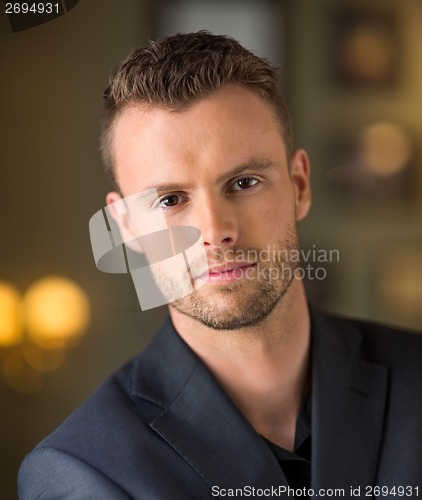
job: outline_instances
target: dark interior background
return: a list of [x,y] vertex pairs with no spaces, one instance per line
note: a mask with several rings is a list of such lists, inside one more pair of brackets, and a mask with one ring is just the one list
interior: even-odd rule
[[[303,249],[337,249],[340,261],[322,263],[327,278],[307,283],[311,301],[336,313],[386,322],[422,330],[422,3],[418,0],[380,0],[340,2],[334,0],[238,1],[215,2],[127,0],[81,0],[65,14],[49,22],[13,32],[7,15],[0,14],[0,160],[1,280],[13,283],[23,293],[38,278],[56,273],[71,278],[87,292],[91,305],[91,323],[81,342],[67,353],[62,368],[45,376],[43,389],[32,393],[20,392],[9,386],[0,365],[0,498],[16,499],[16,473],[23,456],[48,434],[99,385],[108,374],[144,348],[166,314],[165,308],[141,312],[129,275],[104,274],[95,269],[88,232],[88,219],[104,205],[107,188],[98,151],[99,124],[102,106],[101,96],[111,72],[131,48],[159,35],[202,28],[234,36],[281,67],[283,84],[295,125],[296,144],[308,150],[311,159],[314,202],[311,214],[299,227]],[[366,126],[383,121],[395,125],[407,135],[412,151],[400,173],[378,179],[375,188],[353,170],[335,169],[356,162],[354,143]],[[348,47],[375,58],[365,76],[344,64]],[[384,56],[391,59],[386,72],[370,72]],[[0,349],[0,363],[7,357],[7,350]],[[353,38],[359,22],[363,35]],[[343,179],[352,171],[353,182]]]

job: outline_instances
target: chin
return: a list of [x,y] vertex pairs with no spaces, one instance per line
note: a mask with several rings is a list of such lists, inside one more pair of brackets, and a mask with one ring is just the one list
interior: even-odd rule
[[278,287],[268,287],[255,282],[250,285],[240,283],[222,286],[212,286],[211,288],[206,285],[199,291],[171,304],[174,309],[180,313],[189,317],[214,330],[236,330],[256,325],[268,317],[277,305],[288,288]]

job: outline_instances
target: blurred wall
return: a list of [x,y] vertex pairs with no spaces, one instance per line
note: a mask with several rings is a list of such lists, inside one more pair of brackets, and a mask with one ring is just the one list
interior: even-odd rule
[[[334,312],[382,321],[412,328],[422,329],[422,71],[422,4],[419,0],[317,1],[296,0],[290,3],[289,32],[289,72],[290,104],[295,126],[297,145],[304,147],[310,155],[312,167],[313,205],[309,216],[301,225],[302,244],[307,248],[339,249],[340,261],[328,265],[327,280],[310,286],[316,303]],[[394,124],[406,133],[412,146],[411,160],[404,172],[388,179],[374,178],[370,187],[364,182],[345,190],[343,182],[333,182],[328,175],[335,167],[356,160],[346,151],[337,156],[332,153],[336,143],[351,139],[371,124],[385,121]],[[372,31],[376,43],[384,15],[392,23],[391,36],[387,28],[373,55],[382,58],[390,49],[395,60],[390,80],[364,84],[336,80],[334,54],[343,39],[341,29],[336,23],[336,12],[345,13],[350,17],[362,15],[362,28],[376,26]],[[369,44],[361,49],[366,58],[373,50]]]

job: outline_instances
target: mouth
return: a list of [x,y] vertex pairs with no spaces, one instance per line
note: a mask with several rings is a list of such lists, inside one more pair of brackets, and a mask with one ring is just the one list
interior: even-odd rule
[[244,279],[248,277],[249,270],[250,270],[256,267],[257,263],[243,263],[229,264],[211,267],[208,272],[203,273],[200,278],[205,279],[208,275],[207,283],[218,284],[239,281]]

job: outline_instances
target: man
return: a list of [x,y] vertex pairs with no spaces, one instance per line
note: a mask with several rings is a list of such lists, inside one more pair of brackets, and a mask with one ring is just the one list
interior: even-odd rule
[[[199,228],[208,268],[200,287],[193,266],[188,267],[193,292],[178,294],[169,305],[170,317],[148,349],[108,379],[102,387],[24,460],[19,477],[20,498],[201,499],[230,496],[333,496],[370,496],[380,494],[391,498],[403,491],[403,496],[417,496],[422,474],[422,406],[418,397],[422,376],[420,365],[422,346],[421,337],[369,324],[331,318],[309,309],[301,279],[295,273],[298,263],[290,257],[298,252],[296,223],[305,217],[310,207],[309,160],[304,150],[293,150],[291,125],[273,67],[229,38],[200,32],[167,38],[132,53],[121,66],[105,93],[106,111],[102,141],[103,156],[116,188],[106,196],[108,207],[128,247],[142,251],[137,212],[130,200],[150,200],[140,219],[158,214],[170,232],[179,227]],[[169,283],[162,268],[155,272],[158,281]]]

